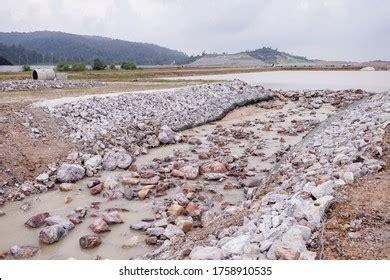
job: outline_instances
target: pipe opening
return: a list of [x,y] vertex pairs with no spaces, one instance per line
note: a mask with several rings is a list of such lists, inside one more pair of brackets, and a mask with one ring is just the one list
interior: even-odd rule
[[36,70],[34,70],[32,74],[33,76],[33,80],[38,80],[38,74]]

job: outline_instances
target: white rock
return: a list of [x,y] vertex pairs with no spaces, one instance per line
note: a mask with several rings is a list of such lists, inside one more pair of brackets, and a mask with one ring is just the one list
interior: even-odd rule
[[234,254],[242,254],[245,246],[249,244],[250,242],[250,236],[248,235],[242,235],[232,239],[222,246],[222,249],[221,247],[224,256]]
[[191,261],[192,260],[218,260],[222,259],[222,251],[220,248],[207,246],[208,247],[197,246],[193,248],[190,254]]

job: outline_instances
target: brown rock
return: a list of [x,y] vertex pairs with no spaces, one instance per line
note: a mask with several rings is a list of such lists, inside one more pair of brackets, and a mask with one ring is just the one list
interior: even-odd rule
[[171,215],[176,216],[184,215],[185,214],[185,210],[182,206],[177,203],[172,204],[168,209],[168,213]]
[[89,249],[94,248],[98,246],[102,243],[102,241],[100,237],[96,235],[84,235],[86,236],[82,236],[79,241],[80,247],[84,249]]
[[300,254],[298,251],[287,248],[282,246],[278,246],[275,250],[275,257],[276,255],[277,259],[288,260],[298,260],[300,256]]
[[141,189],[138,193],[138,197],[142,200],[146,199],[147,198],[150,191],[150,189]]
[[204,164],[204,165],[201,166],[200,170],[201,174],[210,173],[225,173],[228,171],[225,165],[222,163],[215,161]]
[[59,188],[60,188],[60,191],[66,192],[75,190],[77,187],[77,185],[72,183],[62,183]]
[[8,252],[0,250],[0,259],[4,259],[8,256]]
[[155,236],[150,236],[145,239],[145,243],[149,245],[153,245],[157,244],[158,238]]
[[101,183],[91,188],[90,191],[91,195],[96,195],[102,192],[104,188],[103,184]]
[[88,227],[95,233],[99,233],[111,231],[108,225],[103,219],[100,218],[96,220]]
[[129,177],[125,177],[122,179],[122,183],[125,185],[137,185],[140,181],[140,179],[139,178]]
[[193,225],[193,220],[191,216],[178,216],[180,217],[176,218],[175,223],[184,233],[186,233],[192,229]]
[[30,218],[25,224],[25,225],[30,227],[33,228],[37,228],[43,226],[45,223],[45,219],[49,217],[49,213],[48,212],[44,212],[36,215]]
[[73,200],[72,197],[68,196],[66,198],[65,196],[64,203],[67,204],[69,203]]

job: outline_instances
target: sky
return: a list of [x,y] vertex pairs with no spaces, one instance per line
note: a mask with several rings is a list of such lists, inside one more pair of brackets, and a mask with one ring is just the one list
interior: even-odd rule
[[365,61],[378,59],[390,60],[390,0],[220,0],[0,0],[0,32],[18,31],[25,32],[42,30],[59,31],[87,35],[97,35],[132,41],[153,43],[182,51],[190,55],[194,54],[218,52],[234,53],[266,46],[314,59],[357,61]]

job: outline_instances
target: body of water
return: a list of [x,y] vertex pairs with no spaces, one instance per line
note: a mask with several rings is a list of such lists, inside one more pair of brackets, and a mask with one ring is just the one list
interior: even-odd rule
[[390,90],[390,71],[273,71],[271,72],[264,72],[242,73],[215,75],[194,76],[174,78],[171,79],[186,79],[227,80],[239,79],[253,85],[261,85],[266,88],[288,90],[317,89],[333,89],[331,90],[358,88],[369,91],[380,92]]

